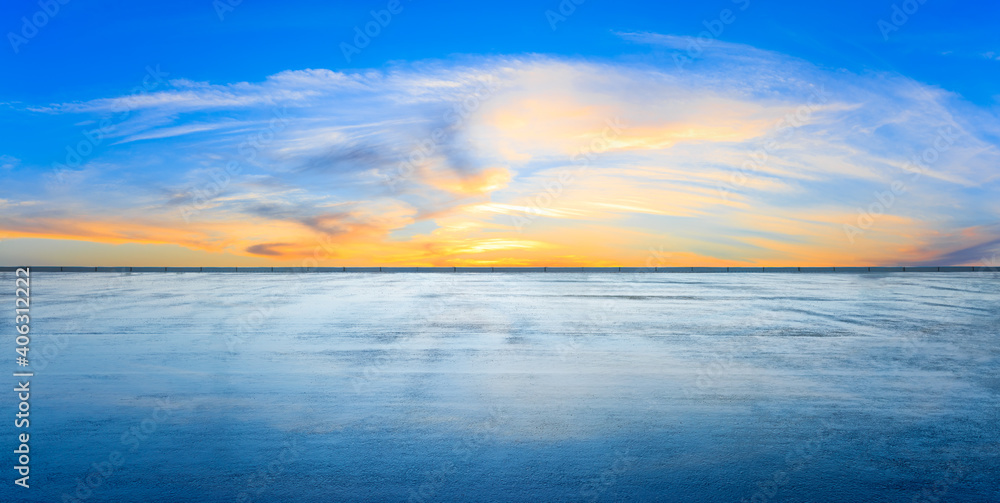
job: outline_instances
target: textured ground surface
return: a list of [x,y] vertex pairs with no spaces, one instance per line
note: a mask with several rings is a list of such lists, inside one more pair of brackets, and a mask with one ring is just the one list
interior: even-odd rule
[[[15,487],[11,469],[0,491],[2,501],[136,501],[190,502],[427,501],[881,501],[1000,501],[1000,277],[988,273],[840,275],[741,274],[339,274],[335,275],[38,273],[32,279],[32,490]],[[12,420],[0,425],[4,448],[16,446]],[[13,417],[15,396],[3,393],[3,411]],[[0,284],[7,284],[13,299],[13,274],[0,272]],[[13,330],[4,328],[13,369]]]

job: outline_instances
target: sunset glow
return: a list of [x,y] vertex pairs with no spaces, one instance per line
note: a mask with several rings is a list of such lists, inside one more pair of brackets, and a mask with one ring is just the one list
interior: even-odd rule
[[[701,42],[694,36],[620,30],[612,35],[618,55],[537,54],[477,55],[396,60],[367,67],[294,68],[259,78],[198,81],[172,68],[151,65],[131,92],[80,92],[36,96],[2,104],[9,131],[3,154],[0,259],[7,264],[34,261],[64,265],[141,265],[154,258],[157,265],[296,265],[314,259],[320,265],[643,265],[653,257],[658,265],[817,265],[978,264],[996,254],[1000,241],[999,122],[995,106],[890,69],[846,69],[746,43],[715,40],[682,66],[675,57],[682,48]],[[121,253],[124,243],[144,251]]]

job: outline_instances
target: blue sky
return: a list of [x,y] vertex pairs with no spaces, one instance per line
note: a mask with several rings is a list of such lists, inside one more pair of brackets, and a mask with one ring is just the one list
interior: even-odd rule
[[[741,1],[698,2],[419,2],[283,3],[246,0],[230,8],[224,1],[112,2],[70,0],[51,16],[41,14],[38,2],[17,2],[2,20],[8,44],[0,55],[6,78],[0,81],[0,161],[6,211],[12,212],[0,256],[23,259],[48,239],[87,242],[86,261],[101,255],[91,245],[135,243],[185,249],[185,261],[239,263],[301,258],[313,245],[287,225],[332,236],[344,260],[362,260],[351,248],[384,261],[415,263],[642,262],[648,248],[672,248],[678,261],[741,263],[803,262],[811,249],[838,249],[821,260],[886,261],[874,251],[891,244],[910,261],[975,261],[964,249],[989,257],[996,239],[995,185],[1000,97],[1000,6],[983,2],[860,2],[818,3]],[[500,220],[476,218],[478,235],[443,234],[474,224],[451,221],[484,210],[508,217],[560,167],[563,150],[543,151],[505,114],[514,109],[555,130],[549,146],[584,135],[566,116],[597,124],[622,115],[642,133],[596,159],[584,185],[606,176],[619,195],[601,203],[616,216],[599,215],[568,198],[529,216],[536,235],[503,232]],[[741,164],[736,153],[756,149],[773,121],[806,102],[817,88],[824,88],[824,101],[781,157],[787,171],[768,165],[770,182],[786,184],[779,198],[744,193],[738,215],[700,200],[668,208],[632,205],[671,197],[673,184],[692,183],[680,192],[691,196],[713,182],[688,177],[709,167],[723,173]],[[961,129],[959,147],[941,155],[932,177],[952,184],[913,190],[909,206],[897,206],[868,235],[885,237],[859,247],[835,218],[816,217],[793,231],[763,226],[764,220],[805,213],[849,215],[898,177],[885,169],[885,156],[920,151],[948,123]],[[495,80],[500,91],[487,91],[488,111],[470,114],[440,154],[457,176],[418,166],[423,185],[387,191],[361,175],[381,176],[426,136],[447,108],[473,95],[484,75]],[[277,139],[260,148],[213,203],[199,205],[199,217],[213,222],[194,230],[165,211],[227,163],[243,139],[262,127]],[[55,181],[68,146],[79,145],[83,133],[110,116],[115,128]],[[344,49],[380,10],[397,10],[365,47],[345,58]],[[810,149],[850,163],[852,168],[802,178],[787,174],[820,171]],[[608,248],[580,254],[567,251],[608,231],[606,225],[635,234],[612,237]],[[676,124],[686,121],[696,143],[721,142],[719,149],[700,150],[684,142]],[[134,215],[135,230],[109,233],[117,215]],[[212,226],[253,217],[253,224],[232,235]],[[66,228],[72,217],[102,224],[85,233]],[[643,175],[665,180],[658,194],[644,192]],[[48,20],[26,39],[22,17]],[[651,104],[669,92],[685,97],[641,108],[644,93]],[[639,173],[635,170],[676,165],[685,170]],[[820,221],[833,233],[806,230]],[[69,250],[50,260],[76,261]],[[575,232],[551,243],[541,236]],[[707,238],[699,229],[707,225],[717,237]],[[968,240],[949,248],[959,234]],[[72,242],[51,249],[74,250]],[[728,223],[746,217],[746,226]]]
[[[108,1],[70,2],[16,54],[6,49],[0,61],[14,79],[5,79],[3,90],[8,99],[27,101],[77,99],[130,90],[145,65],[157,63],[190,80],[217,82],[254,81],[287,69],[319,68],[340,69],[379,67],[390,62],[443,58],[464,54],[515,54],[534,53],[613,58],[629,55],[642,60],[649,51],[622,43],[614,32],[647,32],[697,36],[725,8],[734,9],[737,18],[718,38],[806,59],[820,65],[854,71],[895,71],[958,93],[979,104],[995,104],[1000,68],[983,55],[991,52],[1000,57],[1000,6],[990,2],[926,2],[885,40],[877,21],[891,21],[895,2],[848,1],[842,2],[643,2],[586,0],[553,31],[545,11],[559,12],[560,2],[402,2],[403,11],[363,53],[347,63],[338,45],[353,38],[353,29],[370,20],[370,10],[384,10],[388,2],[242,2],[220,20],[211,0],[125,3]],[[12,2],[5,17],[4,32],[19,32],[21,18],[39,11],[37,2]]]

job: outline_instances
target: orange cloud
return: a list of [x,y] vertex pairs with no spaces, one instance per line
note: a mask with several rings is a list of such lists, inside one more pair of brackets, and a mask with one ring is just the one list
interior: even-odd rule
[[[131,124],[132,131],[56,183],[42,169],[22,171],[38,194],[0,200],[2,239],[38,238],[115,245],[132,243],[163,250],[181,247],[207,258],[225,256],[256,264],[313,261],[321,265],[720,265],[853,265],[965,259],[992,250],[997,237],[994,174],[1000,152],[992,142],[996,117],[954,105],[954,98],[901,77],[832,73],[773,55],[757,60],[752,52],[715,73],[544,58],[485,59],[463,67],[449,63],[349,74],[320,70],[281,73],[264,82],[233,85],[183,84],[146,96],[138,104],[163,121]],[[45,113],[103,114],[126,97],[49,107]],[[144,165],[164,165],[156,184],[137,183],[119,175]],[[281,128],[274,131],[271,103],[289,108]],[[189,222],[176,213],[180,205],[199,206]],[[188,112],[204,112],[204,123],[185,123]],[[234,155],[241,169],[218,174]],[[859,212],[877,212],[865,225],[858,224]],[[497,85],[483,90],[478,82],[492,79]],[[844,225],[856,225],[864,232],[846,233]],[[820,105],[811,98],[826,85]]]

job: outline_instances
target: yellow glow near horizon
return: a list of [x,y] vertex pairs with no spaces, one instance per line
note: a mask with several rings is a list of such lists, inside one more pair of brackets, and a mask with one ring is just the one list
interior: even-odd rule
[[[904,263],[978,263],[994,254],[1000,240],[996,217],[1000,210],[991,173],[1000,161],[1000,149],[988,141],[996,121],[940,91],[897,76],[872,77],[829,72],[783,56],[733,46],[738,63],[724,72],[678,72],[619,63],[595,63],[540,57],[511,60],[485,58],[469,67],[430,66],[350,76],[327,70],[287,71],[263,83],[185,84],[147,96],[143,106],[169,119],[138,125],[81,167],[54,175],[41,168],[29,173],[39,194],[0,201],[0,262],[69,265],[300,265],[752,266],[890,265]],[[98,116],[129,98],[119,97],[57,106]],[[260,105],[277,95],[291,106],[279,128],[274,128],[274,111]],[[117,176],[148,164],[163,167],[141,183]],[[185,124],[182,116],[190,110],[205,113],[205,123]]]

